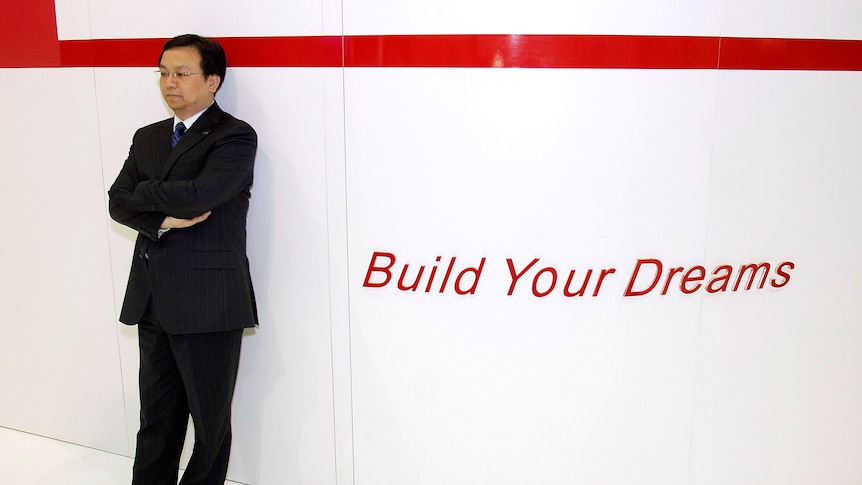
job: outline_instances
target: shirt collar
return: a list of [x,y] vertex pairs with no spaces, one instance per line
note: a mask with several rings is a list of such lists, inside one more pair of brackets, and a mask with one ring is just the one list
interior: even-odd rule
[[183,120],[182,120],[175,115],[174,117],[173,128],[176,129],[176,125],[181,121],[182,121],[186,129],[189,130],[195,121],[210,107],[214,104],[214,100],[208,107]]

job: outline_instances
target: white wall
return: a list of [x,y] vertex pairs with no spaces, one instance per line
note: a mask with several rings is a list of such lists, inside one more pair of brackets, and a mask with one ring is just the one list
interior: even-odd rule
[[[249,250],[262,325],[245,336],[234,418],[235,436],[230,478],[256,484],[578,484],[859,483],[862,454],[860,305],[855,297],[862,268],[857,155],[861,150],[862,75],[856,72],[564,69],[293,68],[231,68],[218,102],[256,127],[260,140],[249,225]],[[8,174],[0,179],[0,214],[8,230],[0,242],[0,305],[6,335],[0,342],[0,424],[131,456],[137,427],[137,346],[135,330],[116,323],[135,235],[107,217],[105,192],[120,168],[135,128],[169,116],[149,68],[0,69],[0,104],[11,114],[0,122]],[[134,5],[109,1],[56,0],[60,39],[163,37],[189,31],[215,36],[443,34],[620,34],[862,39],[862,9],[854,2],[708,1],[514,2],[260,1],[229,3],[188,4],[166,17],[169,1]],[[683,293],[678,274],[666,294],[624,295],[638,259],[658,259],[668,269],[764,263],[794,262],[788,284],[763,290]],[[578,284],[588,269],[612,269],[596,296],[566,297],[561,292],[571,269]],[[374,252],[395,254],[392,281],[382,288],[364,286]],[[453,291],[458,272],[485,260],[473,295]],[[541,298],[533,294],[534,276],[545,267],[558,271],[556,290]],[[406,262],[408,280],[426,265],[419,292],[395,287]],[[540,258],[512,288],[508,259],[518,271]],[[446,291],[437,292],[451,257],[457,258]],[[536,292],[550,286],[549,269],[535,279]],[[435,264],[434,290],[423,291]]]
[[128,452],[121,376],[113,300],[115,290],[112,283],[99,142],[99,125],[92,69],[48,70],[44,69],[0,70],[0,104],[15,117],[5,117],[2,123],[5,175],[0,181],[0,215],[6,228],[0,252],[0,301],[4,334],[0,342],[0,385],[3,395],[0,405],[0,424],[110,450]]

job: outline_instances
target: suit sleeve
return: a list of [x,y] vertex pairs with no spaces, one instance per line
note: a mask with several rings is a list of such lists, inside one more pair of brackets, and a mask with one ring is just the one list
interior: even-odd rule
[[135,140],[139,137],[136,133],[128,156],[117,178],[109,190],[109,213],[114,220],[135,230],[154,241],[158,240],[158,231],[166,216],[164,213],[151,211],[142,211],[132,199],[132,195],[135,188],[141,181],[142,177],[139,172],[134,147]]
[[249,186],[253,172],[257,141],[256,133],[248,124],[240,122],[221,135],[208,155],[201,171],[194,179],[177,181],[157,181],[151,180],[139,181],[132,192],[130,200],[140,209],[151,211],[184,219],[192,218],[217,208],[237,195]]

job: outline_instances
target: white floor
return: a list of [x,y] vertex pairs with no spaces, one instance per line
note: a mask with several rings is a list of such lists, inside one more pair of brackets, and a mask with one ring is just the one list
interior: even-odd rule
[[[5,428],[0,427],[0,485],[128,485],[131,481],[132,458],[127,457]],[[240,485],[235,482],[227,481],[227,485]]]

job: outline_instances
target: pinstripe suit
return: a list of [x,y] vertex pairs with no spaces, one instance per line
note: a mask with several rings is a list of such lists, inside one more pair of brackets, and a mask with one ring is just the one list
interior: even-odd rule
[[[141,355],[141,429],[138,434],[134,484],[176,483],[178,462],[189,413],[195,424],[195,449],[182,484],[222,483],[230,451],[230,407],[238,363],[242,329],[259,323],[246,253],[246,224],[257,139],[252,127],[224,112],[214,103],[203,113],[172,150],[170,145],[172,118],[140,129],[134,136],[128,158],[109,192],[109,209],[113,219],[138,231],[130,275],[120,318],[124,324],[138,324]],[[208,219],[191,227],[172,230],[158,237],[158,229],[167,215],[187,220],[212,210]]]

